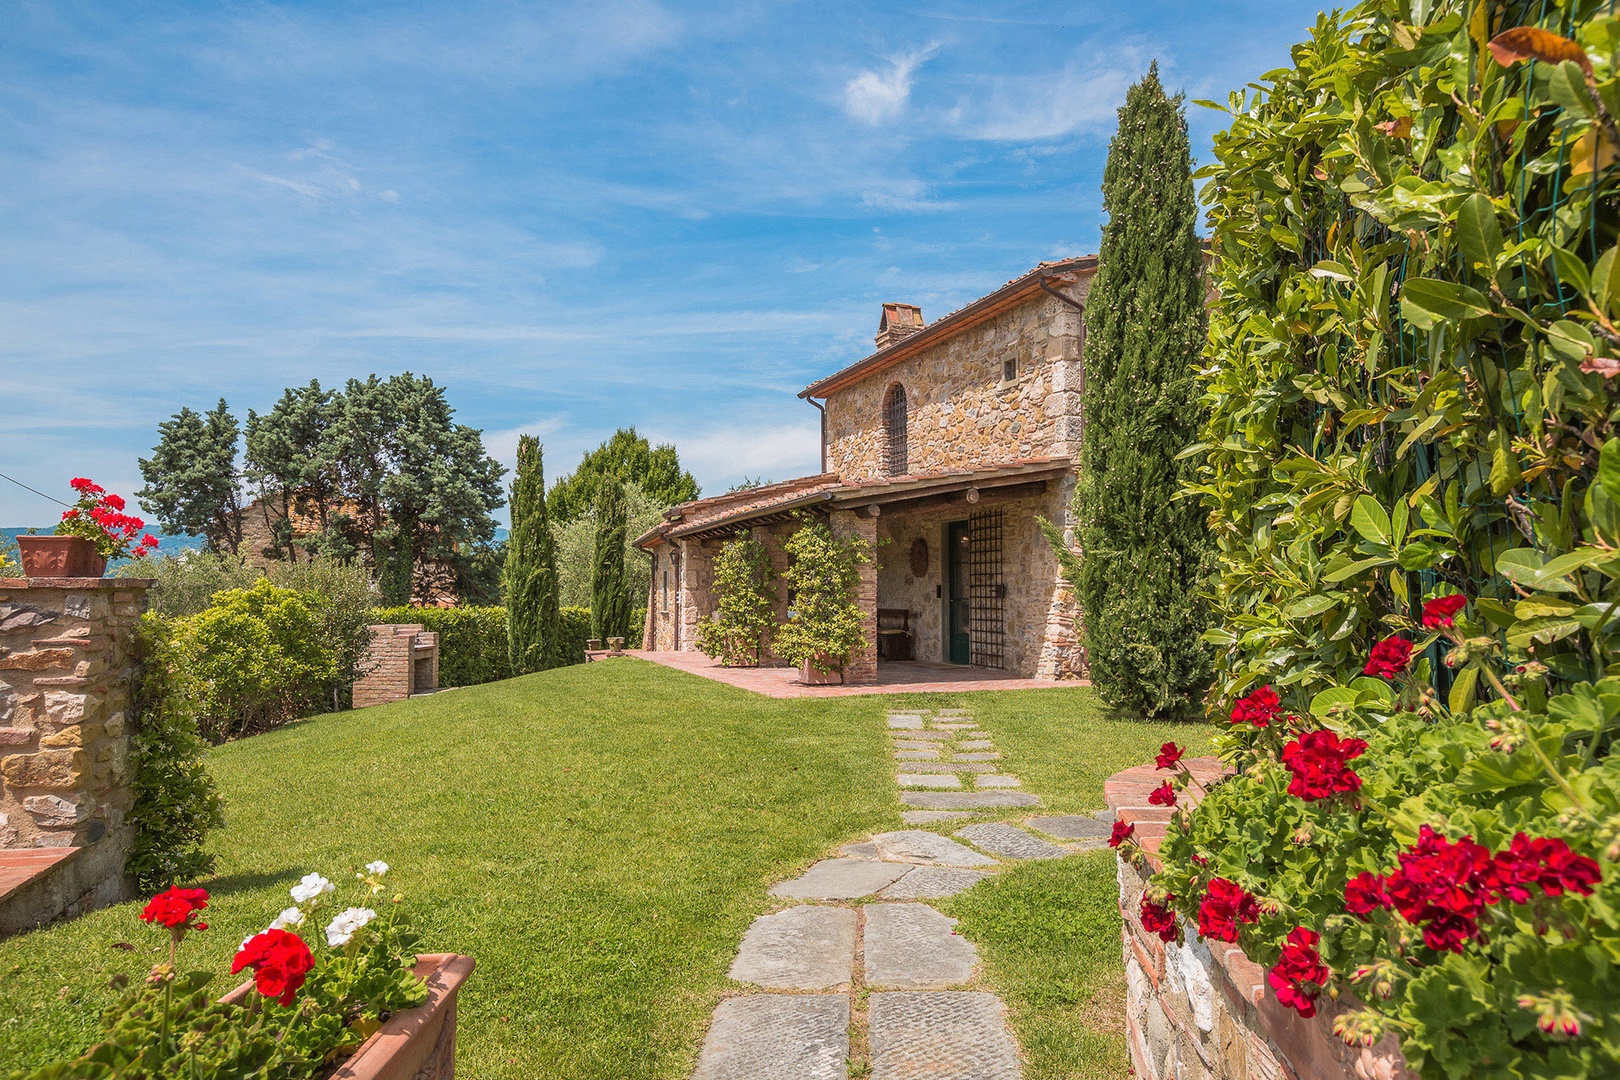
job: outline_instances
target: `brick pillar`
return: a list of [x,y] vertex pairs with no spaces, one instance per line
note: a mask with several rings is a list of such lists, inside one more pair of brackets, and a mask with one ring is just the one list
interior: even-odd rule
[[855,512],[839,510],[829,514],[830,528],[836,538],[859,536],[868,542],[871,560],[861,565],[855,600],[862,614],[862,632],[866,642],[865,648],[852,653],[844,669],[844,682],[851,685],[872,684],[877,682],[877,609],[878,605],[877,582],[877,518],[859,516]]
[[123,873],[133,836],[127,819],[133,804],[131,693],[136,678],[134,636],[151,580],[124,578],[0,578],[0,849],[77,849],[77,854],[24,896],[13,896],[0,912],[0,934],[127,898],[132,893]]

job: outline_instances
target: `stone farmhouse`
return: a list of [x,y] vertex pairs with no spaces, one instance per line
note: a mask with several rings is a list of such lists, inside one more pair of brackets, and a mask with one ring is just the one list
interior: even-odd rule
[[[877,564],[866,567],[858,594],[868,647],[845,666],[846,683],[873,683],[880,664],[914,661],[975,666],[1054,680],[1083,674],[1086,660],[1076,638],[1076,602],[1036,518],[1067,529],[1081,432],[1083,312],[1098,260],[1092,256],[1045,263],[930,325],[912,304],[883,304],[874,353],[804,389],[799,395],[821,411],[821,473],[674,506],[659,524],[634,541],[653,559],[644,648],[696,651],[698,619],[714,612],[713,562],[724,540],[748,532],[765,542],[779,571],[787,564],[780,545],[806,512],[825,516],[836,535],[861,535],[875,546]],[[788,596],[778,597],[778,619],[787,618]]]

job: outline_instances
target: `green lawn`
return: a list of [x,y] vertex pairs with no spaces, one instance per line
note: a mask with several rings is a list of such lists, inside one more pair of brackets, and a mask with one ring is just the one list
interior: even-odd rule
[[[210,764],[227,799],[229,823],[212,841],[220,857],[209,930],[187,944],[192,963],[223,973],[238,942],[286,905],[286,888],[311,869],[336,879],[360,862],[385,859],[428,950],[470,952],[479,965],[462,998],[459,1072],[470,1080],[489,1078],[679,1078],[690,1073],[709,1013],[727,985],[724,973],[749,921],[773,905],[764,890],[842,843],[901,825],[882,713],[895,706],[971,707],[1018,774],[1054,808],[1095,808],[1107,773],[1145,759],[1165,736],[1159,727],[1105,720],[1088,691],[1066,690],[776,701],[634,660],[583,666],[310,721],[215,750]],[[1094,1025],[1099,990],[1119,983],[1119,959],[1109,860],[1089,857],[1015,871],[957,900],[954,911],[982,949],[994,988],[1003,990],[1038,1077],[1095,1076],[1099,1053],[1111,1068],[1124,1060],[1116,1037],[1062,1032],[1066,1024]],[[24,1068],[76,1052],[93,1039],[112,974],[141,974],[160,957],[164,941],[136,919],[138,905],[126,904],[0,944],[0,1063]],[[1064,1020],[1033,1011],[1044,1001],[1063,1002]]]

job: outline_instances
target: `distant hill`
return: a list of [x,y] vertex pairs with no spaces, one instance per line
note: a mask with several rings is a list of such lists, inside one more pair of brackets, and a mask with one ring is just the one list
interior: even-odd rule
[[[173,555],[188,550],[202,549],[203,543],[202,537],[158,535],[159,544],[158,553],[164,555]],[[0,534],[11,538],[32,532],[49,535],[54,529],[54,525],[38,527],[0,527]],[[495,533],[495,540],[502,543],[507,539],[509,532],[506,528],[496,528]]]

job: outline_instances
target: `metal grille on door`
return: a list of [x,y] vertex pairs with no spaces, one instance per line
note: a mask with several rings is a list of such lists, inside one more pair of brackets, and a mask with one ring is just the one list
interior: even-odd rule
[[1003,513],[998,510],[986,510],[971,515],[969,522],[969,573],[971,664],[995,669],[1003,667],[1005,631],[1004,614],[1006,587],[1003,576]]

